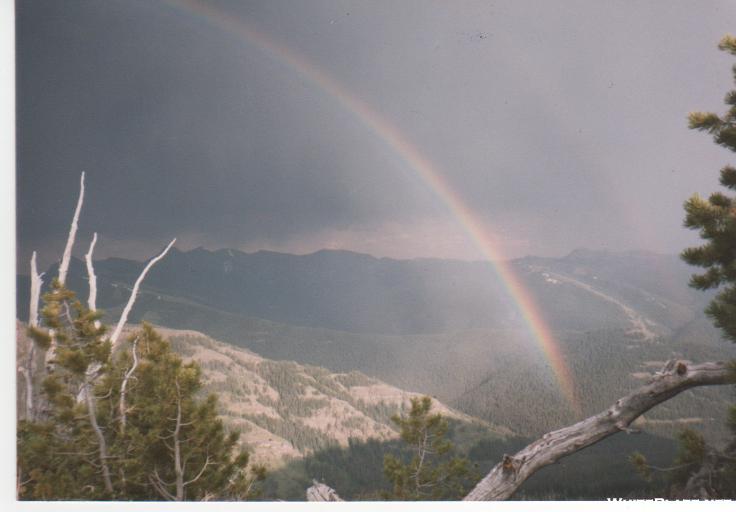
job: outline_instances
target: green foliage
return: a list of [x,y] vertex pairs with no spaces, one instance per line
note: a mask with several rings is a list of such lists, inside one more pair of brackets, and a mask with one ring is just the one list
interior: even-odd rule
[[[723,331],[726,338],[736,342],[736,199],[716,191],[707,200],[695,195],[685,203],[686,216],[684,224],[687,228],[699,230],[700,236],[705,242],[703,246],[689,248],[682,252],[682,258],[689,264],[705,268],[705,273],[691,277],[691,286],[703,290],[721,288],[718,294],[711,302],[705,312],[713,319],[715,325]],[[728,92],[725,103],[731,107],[721,116],[714,113],[693,112],[689,116],[689,128],[704,131],[712,135],[716,143],[736,153],[736,90]],[[727,165],[720,171],[720,184],[731,191],[736,191],[736,168]],[[720,49],[735,54],[735,39],[731,36],[725,36],[719,45]]]
[[99,316],[82,305],[69,290],[56,281],[44,297],[45,305],[42,312],[45,326],[54,330],[33,329],[30,334],[40,348],[49,347],[54,340],[55,354],[42,381],[40,403],[43,407],[35,421],[20,420],[17,433],[19,485],[18,492],[20,499],[59,500],[81,499],[156,500],[244,499],[255,494],[256,484],[266,478],[262,467],[247,468],[249,454],[237,450],[238,432],[227,433],[217,413],[217,398],[213,395],[201,399],[201,371],[196,363],[185,363],[148,324],[113,354],[103,325],[95,323]]
[[399,429],[401,440],[408,444],[413,454],[408,464],[393,454],[387,454],[384,459],[384,473],[393,485],[393,492],[384,497],[402,500],[443,499],[458,499],[466,494],[470,483],[475,477],[466,458],[453,457],[451,453],[453,447],[450,441],[445,438],[448,432],[448,422],[439,414],[431,414],[431,398],[426,396],[421,398],[413,398],[408,416],[404,417],[396,415],[392,419]]
[[[686,217],[684,223],[687,228],[699,230],[700,237],[705,241],[704,245],[685,249],[681,255],[686,262],[706,269],[705,273],[692,276],[690,286],[700,290],[716,289],[720,290],[706,309],[706,313],[723,333],[726,339],[736,343],[736,199],[721,192],[714,192],[707,200],[695,195],[685,202]],[[702,435],[688,428],[679,434],[680,451],[672,467],[664,470],[671,473],[668,479],[673,486],[674,493],[686,493],[686,497],[736,497],[736,429],[733,421],[728,421],[735,440],[722,452],[707,445]],[[724,101],[730,107],[723,116],[712,113],[694,112],[689,115],[689,128],[704,131],[712,135],[715,143],[736,153],[736,90],[728,92]],[[728,165],[720,170],[720,184],[730,191],[736,191],[736,169]],[[652,478],[651,468],[644,457],[639,454],[634,454],[631,461],[646,478]],[[719,48],[736,56],[736,38],[727,35],[720,41]],[[730,419],[736,418],[736,409],[730,408]],[[736,67],[734,67],[734,78],[736,81]]]

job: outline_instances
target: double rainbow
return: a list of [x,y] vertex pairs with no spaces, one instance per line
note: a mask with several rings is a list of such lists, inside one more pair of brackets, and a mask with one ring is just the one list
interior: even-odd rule
[[172,7],[205,20],[219,30],[226,32],[244,40],[298,73],[326,94],[337,101],[347,111],[351,112],[359,121],[399,155],[405,162],[429,187],[446,206],[480,252],[492,265],[510,297],[516,305],[534,339],[541,348],[553,371],[561,391],[574,411],[579,412],[580,406],[575,393],[572,376],[561,350],[533,299],[482,223],[435,166],[397,127],[362,100],[351,93],[338,82],[311,63],[303,56],[274,40],[256,28],[208,4],[193,0],[163,0]]

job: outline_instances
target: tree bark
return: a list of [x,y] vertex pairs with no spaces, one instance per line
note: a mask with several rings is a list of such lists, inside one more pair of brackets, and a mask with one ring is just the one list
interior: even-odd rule
[[540,469],[618,432],[632,430],[628,427],[635,419],[658,404],[670,399],[685,390],[700,386],[721,385],[736,382],[733,365],[722,362],[711,362],[689,366],[689,361],[671,361],[645,385],[619,400],[605,411],[565,428],[548,433],[512,456],[506,455],[476,486],[464,499],[468,501],[501,500],[510,498],[523,482]]

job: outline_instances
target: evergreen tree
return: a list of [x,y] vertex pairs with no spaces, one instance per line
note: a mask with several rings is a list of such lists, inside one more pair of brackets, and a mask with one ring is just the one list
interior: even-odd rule
[[421,398],[412,398],[408,417],[393,416],[392,421],[399,427],[401,439],[410,446],[411,457],[408,463],[393,455],[387,454],[384,459],[384,473],[393,485],[393,493],[384,497],[403,500],[442,499],[460,499],[467,491],[473,476],[468,459],[452,456],[453,446],[446,438],[449,423],[439,414],[431,414],[431,398],[426,396]]
[[158,500],[244,499],[254,494],[254,483],[263,479],[264,471],[260,466],[247,471],[248,453],[237,451],[238,432],[227,433],[217,414],[216,396],[200,398],[201,384],[200,369],[196,363],[185,363],[149,325],[132,335],[127,346],[112,354],[97,312],[91,312],[76,299],[73,293],[56,281],[44,297],[45,305],[42,314],[46,328],[31,328],[28,332],[38,347],[46,348],[54,344],[54,356],[42,382],[43,408],[33,421],[21,420],[18,429],[18,494],[20,499],[123,499]]
[[[736,342],[736,199],[721,192],[715,192],[707,200],[695,195],[685,203],[686,216],[685,227],[699,230],[701,238],[707,243],[699,247],[689,248],[682,252],[682,257],[687,263],[705,268],[706,272],[692,277],[691,286],[701,290],[720,289],[719,293],[711,302],[706,311],[718,328],[722,329],[727,339]],[[736,152],[736,89],[726,94],[725,101],[730,107],[724,116],[719,116],[714,113],[694,112],[689,115],[690,128],[710,133],[717,144]],[[720,170],[720,184],[731,191],[736,191],[736,168],[728,165]],[[719,44],[720,49],[736,55],[736,38],[727,35]],[[732,70],[736,81],[736,65]]]
[[[688,263],[706,269],[704,273],[691,276],[690,286],[700,290],[719,290],[706,309],[706,313],[723,332],[724,338],[736,343],[736,198],[719,191],[712,194],[706,199],[694,194],[684,205],[686,215],[684,226],[698,231],[705,244],[684,250],[680,256]],[[734,436],[725,450],[720,451],[708,445],[702,435],[688,428],[679,434],[680,449],[672,467],[666,469],[673,497],[736,498],[736,407],[731,407],[728,425]],[[726,93],[725,102],[729,107],[722,117],[714,113],[694,112],[689,115],[689,127],[712,134],[715,143],[736,153],[736,89]],[[736,191],[736,168],[727,164],[720,172],[720,184],[731,192]],[[640,454],[633,454],[632,461],[647,479],[652,477],[652,468]],[[719,42],[719,49],[736,56],[736,37],[726,36]],[[734,78],[736,82],[736,64],[733,68]]]

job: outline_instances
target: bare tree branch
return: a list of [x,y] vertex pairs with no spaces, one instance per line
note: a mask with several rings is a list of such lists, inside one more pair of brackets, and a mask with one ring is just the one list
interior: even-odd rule
[[42,274],[38,274],[37,263],[37,255],[36,251],[33,251],[30,263],[31,271],[30,305],[29,314],[29,327],[38,327],[38,311],[40,296],[40,292],[42,285]]
[[[88,307],[90,311],[96,311],[97,281],[94,270],[92,256],[97,240],[97,234],[95,231],[89,249],[85,256],[89,285]],[[100,320],[95,320],[94,325],[98,330],[100,326]]]
[[137,350],[138,337],[133,342],[132,352],[133,358],[133,363],[130,369],[126,373],[121,384],[119,409],[120,415],[120,429],[121,435],[124,435],[126,426],[126,396],[127,384],[138,364]]
[[59,272],[58,279],[60,284],[64,285],[66,279],[74,243],[78,227],[78,222],[84,198],[85,184],[85,173],[82,171],[80,181],[80,192],[77,204],[70,228],[64,252],[59,267]]
[[140,285],[151,267],[164,257],[176,241],[175,237],[162,252],[151,260],[150,260],[138,278],[135,283],[129,299],[123,311],[116,327],[110,339],[111,344],[114,346],[121,333],[124,326],[127,321],[127,318],[135,302],[139,289]]
[[[38,326],[38,312],[40,292],[42,285],[42,275],[38,273],[37,264],[37,253],[33,251],[30,263],[31,271],[30,301],[29,316],[29,325],[32,329]],[[34,400],[33,377],[35,369],[35,342],[31,340],[28,351],[26,366],[23,372],[26,383],[26,417],[29,421],[33,421],[34,417]]]
[[[65,284],[73,247],[78,227],[78,223],[79,217],[83,203],[85,187],[84,183],[85,173],[82,171],[80,179],[80,192],[77,204],[70,228],[65,248],[59,267],[58,279],[61,286]],[[56,352],[56,343],[54,330],[50,328],[49,333],[51,342],[49,347],[45,354],[44,361],[47,368],[50,368]]]
[[694,387],[729,384],[735,382],[733,366],[722,362],[711,362],[689,366],[687,361],[671,361],[645,385],[619,400],[605,411],[568,427],[548,433],[512,456],[506,455],[476,486],[464,499],[469,501],[502,500],[510,498],[526,479],[542,468],[618,432],[625,431],[635,419],[658,404],[667,400],[686,390]]

